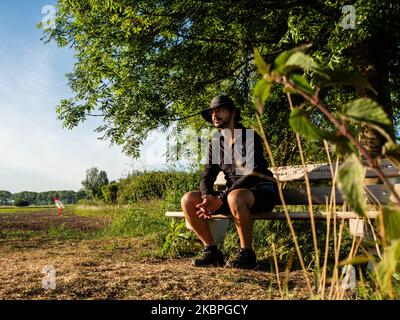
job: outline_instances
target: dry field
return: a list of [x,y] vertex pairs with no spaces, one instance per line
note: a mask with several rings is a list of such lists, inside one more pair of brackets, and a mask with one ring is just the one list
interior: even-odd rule
[[[103,228],[108,222],[100,218],[76,216],[68,213],[60,218],[56,216],[53,209],[44,212],[0,214],[0,299],[262,299],[279,299],[280,297],[275,275],[265,271],[232,270],[224,268],[192,268],[189,258],[175,259],[163,258],[156,254],[157,248],[148,239],[136,238],[123,238],[115,239],[94,237],[82,240],[51,237],[46,232],[50,227],[63,225],[69,229],[92,231]],[[308,298],[301,272],[292,272],[288,280],[289,293],[285,298],[302,299]],[[42,280],[45,275],[41,270],[46,266],[54,266],[56,273],[56,289],[42,289]]]

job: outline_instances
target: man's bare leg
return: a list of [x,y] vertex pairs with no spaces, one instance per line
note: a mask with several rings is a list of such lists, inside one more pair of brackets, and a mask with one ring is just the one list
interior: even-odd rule
[[255,200],[253,194],[250,190],[246,189],[235,189],[230,192],[227,199],[230,210],[234,218],[234,222],[240,239],[240,247],[244,249],[252,249],[252,242],[253,220],[251,216],[250,208],[253,206]]
[[202,242],[204,246],[214,245],[214,240],[209,227],[208,221],[200,217],[196,214],[197,210],[195,206],[203,201],[201,197],[201,192],[189,192],[185,193],[181,200],[181,206],[184,213],[185,217],[199,238]]
[[226,263],[226,267],[232,268],[253,269],[257,266],[256,256],[252,248],[252,241],[253,221],[250,210],[253,205],[255,200],[252,192],[247,189],[235,189],[228,194],[228,204],[233,216],[235,225],[240,239],[240,249],[236,256],[232,258]]

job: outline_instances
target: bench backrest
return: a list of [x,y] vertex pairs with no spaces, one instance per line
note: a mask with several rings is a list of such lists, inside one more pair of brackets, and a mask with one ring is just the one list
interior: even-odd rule
[[[305,166],[283,166],[270,169],[274,174],[275,178],[278,178],[281,182],[304,181],[305,177],[305,172],[307,172],[310,181],[315,182],[332,179],[332,172],[329,163],[311,164]],[[370,185],[365,187],[365,193],[370,203],[375,204],[379,203],[384,204],[388,203],[390,194],[386,187],[382,184]],[[293,188],[289,184],[285,184],[284,193],[286,203],[290,205],[299,205],[308,204],[308,199],[306,189],[298,187]],[[313,204],[326,204],[332,192],[332,187],[328,186],[313,186],[311,189]],[[400,170],[389,161],[385,159],[381,162],[380,166],[385,175],[391,178],[400,177]],[[220,172],[214,184],[219,187],[225,186],[226,181],[223,172]],[[344,198],[340,190],[336,189],[335,194],[336,204],[344,204]],[[365,176],[367,178],[377,178],[375,170],[367,169]],[[395,189],[400,191],[400,185],[395,185]]]

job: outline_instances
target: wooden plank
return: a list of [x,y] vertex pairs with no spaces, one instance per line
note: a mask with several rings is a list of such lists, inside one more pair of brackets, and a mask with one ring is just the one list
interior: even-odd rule
[[[310,180],[328,180],[332,178],[330,167],[328,163],[324,163],[322,164],[314,164],[306,165],[306,170],[301,166],[293,166],[279,167],[275,169],[271,169],[275,176],[275,177],[279,177],[280,181],[305,180],[304,175],[307,170]],[[380,167],[384,174],[388,177],[396,177],[400,176],[400,170],[393,165],[389,160],[383,159],[380,165]],[[365,178],[376,178],[377,176],[375,171],[367,168]]]
[[[307,170],[310,180],[328,180],[332,178],[329,164],[325,163],[318,163],[316,164],[311,164],[307,165],[305,170],[302,165],[294,166],[286,166],[274,168],[269,168],[274,174],[274,176],[279,178],[282,182],[298,180],[301,181],[305,179],[304,176]],[[383,159],[381,163],[380,167],[385,175],[390,178],[396,177],[400,177],[400,170],[393,165],[389,160]],[[215,185],[225,185],[226,181],[223,172],[220,172],[215,182]],[[365,176],[367,178],[373,178],[377,177],[374,170],[368,169]]]
[[[254,220],[286,220],[286,216],[284,212],[267,212],[265,213],[256,213],[252,215]],[[310,212],[290,212],[290,218],[293,220],[310,220]],[[355,219],[359,217],[356,213],[350,211],[348,212],[339,211],[335,213],[337,218],[342,219]],[[319,220],[326,220],[327,216],[325,212],[320,211],[314,213],[314,219]],[[166,212],[166,217],[184,218],[183,212]],[[232,215],[228,214],[221,214],[217,215],[213,215],[211,219],[232,219]],[[371,220],[377,218],[379,212],[375,211],[370,211],[366,213]],[[331,219],[334,217],[331,215]]]
[[[383,185],[367,185],[369,186],[364,186],[365,194],[367,198],[371,204],[387,204],[389,200],[390,193],[388,189]],[[286,205],[308,205],[308,200],[307,193],[305,188],[299,188],[295,189],[290,187],[283,189],[283,193]],[[314,205],[321,204],[326,204],[326,199],[330,199],[332,191],[332,187],[327,186],[325,187],[311,187],[312,201]],[[337,205],[343,204],[345,200],[341,191],[336,188],[335,191],[335,201]],[[394,186],[398,190],[400,190],[400,183]],[[280,200],[279,198],[277,204],[281,204]]]
[[[364,186],[365,194],[370,204],[387,204],[389,200],[390,191],[382,184],[377,185],[370,185]],[[308,199],[306,189],[303,187],[296,188],[293,186],[288,185],[283,190],[283,194],[287,205],[308,205]],[[311,192],[313,204],[326,204],[326,199],[330,199],[332,191],[332,187],[328,186],[321,187],[311,187]],[[342,193],[337,187],[335,190],[335,199],[336,204],[344,204],[344,198]],[[395,184],[394,186],[396,190],[400,193],[400,184]],[[277,204],[281,204],[279,197]]]

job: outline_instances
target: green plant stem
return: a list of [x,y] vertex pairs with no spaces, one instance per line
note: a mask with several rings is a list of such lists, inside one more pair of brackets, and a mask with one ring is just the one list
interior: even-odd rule
[[279,291],[282,300],[284,297],[281,285],[279,273],[279,268],[276,253],[275,247],[275,243],[272,243],[273,256],[274,260],[275,269],[277,280]]
[[[279,196],[284,210],[285,216],[288,222],[289,227],[294,243],[301,267],[305,277],[305,280],[311,296],[313,298],[314,296],[312,288],[304,262],[300,248],[298,243],[297,238],[288,210],[283,194],[282,189],[282,185],[278,176],[275,183],[277,183]],[[264,140],[264,144],[267,150],[272,166],[275,167],[275,164],[272,152],[264,131],[262,125],[261,120],[258,113],[256,111],[256,117],[262,138]]]
[[[304,170],[304,174],[306,185],[307,195],[309,207],[311,227],[315,254],[315,258],[317,271],[317,284],[320,285],[320,269],[319,252],[316,232],[314,215],[312,197],[310,183],[308,174],[305,163],[304,154],[301,143],[299,134],[296,132],[296,139],[299,150],[301,160]],[[287,93],[289,104],[291,109],[293,109],[293,105],[290,93]],[[317,287],[317,292],[319,289]]]

